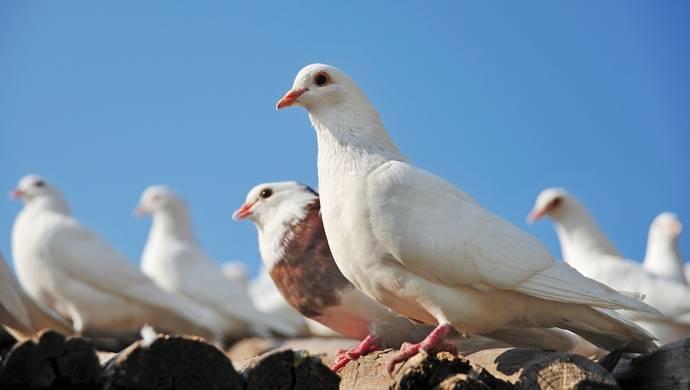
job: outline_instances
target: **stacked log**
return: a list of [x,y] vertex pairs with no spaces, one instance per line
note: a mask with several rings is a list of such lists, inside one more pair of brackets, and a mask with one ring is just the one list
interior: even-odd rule
[[95,349],[83,339],[72,337],[68,338],[57,332],[48,330],[40,332],[30,339],[17,343],[9,349],[3,357],[0,367],[0,388],[5,389],[65,388],[76,389],[90,389],[100,387],[101,371]]
[[53,331],[42,331],[30,339],[15,344],[0,354],[0,389],[32,389],[183,390],[208,389],[212,390],[297,389],[392,389],[396,390],[419,389],[449,390],[454,389],[636,389],[690,389],[690,338],[667,345],[652,353],[629,360],[615,352],[598,362],[576,355],[530,349],[505,348],[484,350],[465,356],[443,352],[436,354],[419,353],[389,374],[385,366],[396,350],[377,351],[347,364],[339,374],[331,373],[326,364],[333,358],[304,351],[305,347],[330,343],[317,338],[286,343],[275,340],[257,344],[257,348],[280,345],[279,349],[270,351],[243,361],[238,372],[226,354],[200,338],[184,336],[160,335],[146,341],[137,341],[100,366],[95,350],[89,342],[79,337],[66,337]]

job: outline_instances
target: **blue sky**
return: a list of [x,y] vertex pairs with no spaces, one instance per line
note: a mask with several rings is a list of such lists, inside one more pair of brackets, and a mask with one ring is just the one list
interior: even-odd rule
[[[201,244],[218,260],[241,259],[254,271],[259,261],[254,227],[248,222],[232,222],[230,213],[243,202],[247,190],[260,182],[292,179],[316,185],[316,139],[303,109],[275,111],[274,103],[290,86],[300,67],[315,62],[331,63],[347,72],[360,84],[381,113],[384,122],[405,154],[414,162],[460,186],[493,211],[538,236],[558,256],[558,244],[550,222],[528,227],[523,223],[539,190],[549,186],[563,186],[581,198],[625,255],[639,260],[643,255],[649,221],[662,210],[675,211],[690,228],[690,44],[690,3],[682,1],[533,2],[529,8],[523,2],[339,2],[269,2],[77,1],[46,2],[0,1],[0,187],[9,191],[24,173],[40,173],[61,188],[79,219],[137,262],[150,224],[131,215],[141,192],[149,184],[168,184],[187,198]],[[0,200],[0,250],[9,256],[11,228],[20,204]],[[681,239],[681,251],[690,257],[688,232]]]

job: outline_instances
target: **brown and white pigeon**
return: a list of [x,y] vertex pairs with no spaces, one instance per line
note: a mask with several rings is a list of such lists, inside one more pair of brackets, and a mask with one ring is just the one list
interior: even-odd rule
[[[381,305],[351,284],[338,269],[329,249],[320,213],[319,195],[308,186],[297,182],[287,181],[261,184],[249,191],[245,204],[234,213],[234,219],[250,219],[257,227],[261,257],[275,285],[288,302],[302,314],[348,337],[364,340],[361,345],[341,353],[332,369],[338,370],[351,360],[378,348],[399,347],[404,341],[420,341],[434,328],[426,325],[415,324]],[[557,329],[536,329],[505,329],[488,334],[486,338],[472,338],[453,341],[458,349],[468,351],[478,347],[507,346],[518,346],[571,351],[583,346],[580,339],[573,335]]]
[[297,74],[292,87],[277,104],[277,109],[297,105],[305,108],[316,131],[318,148],[318,173],[323,221],[330,248],[338,267],[349,281],[374,299],[397,312],[416,321],[437,326],[422,342],[410,346],[392,359],[389,368],[423,350],[443,349],[443,340],[453,328],[464,334],[480,334],[507,327],[559,327],[571,330],[604,349],[626,347],[628,351],[646,352],[656,347],[652,336],[610,309],[622,309],[657,312],[649,306],[582,275],[567,265],[554,259],[538,240],[484,208],[467,194],[445,180],[408,162],[385,129],[377,112],[360,88],[343,72],[329,65],[311,64]]

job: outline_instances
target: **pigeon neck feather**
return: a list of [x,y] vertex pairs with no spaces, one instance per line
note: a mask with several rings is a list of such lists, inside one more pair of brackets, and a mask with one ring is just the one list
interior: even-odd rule
[[59,214],[66,215],[71,215],[71,212],[67,203],[63,197],[56,195],[51,196],[46,196],[38,197],[30,201],[25,207],[29,210],[34,210],[51,211]]
[[317,134],[319,177],[320,185],[324,185],[324,174],[330,175],[336,181],[345,176],[356,174],[368,173],[382,164],[391,160],[405,161],[406,160],[388,134],[383,125],[378,114],[363,94],[357,94],[336,105],[309,109],[309,116]]
[[306,194],[305,198],[294,201],[285,202],[275,211],[275,215],[268,219],[257,224],[258,235],[259,239],[259,247],[263,263],[269,273],[270,273],[274,265],[280,261],[283,257],[285,248],[289,240],[293,238],[291,232],[295,225],[299,224],[307,214],[309,205],[318,200],[317,196],[313,194]]
[[562,254],[565,261],[571,264],[581,261],[586,262],[591,262],[591,255],[608,255],[620,257],[619,253],[612,243],[605,236],[589,212],[578,201],[572,200],[568,203],[568,207],[560,217],[556,218],[556,228],[561,246]]
[[678,250],[676,240],[668,237],[665,237],[651,230],[649,234],[645,257],[643,265],[645,269],[657,275],[684,283],[686,283],[686,279],[684,273],[683,261]]
[[179,205],[174,205],[158,211],[153,215],[153,223],[151,231],[151,238],[162,237],[168,237],[188,242],[197,242],[193,231],[191,221],[188,211],[185,206]]

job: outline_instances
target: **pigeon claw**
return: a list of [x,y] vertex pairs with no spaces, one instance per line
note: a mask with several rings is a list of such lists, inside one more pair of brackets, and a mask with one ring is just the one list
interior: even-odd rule
[[449,324],[441,324],[434,329],[422,342],[414,344],[405,343],[401,346],[401,350],[396,354],[387,362],[386,367],[388,373],[392,375],[396,365],[406,361],[417,354],[421,350],[430,353],[445,351],[453,353],[457,353],[457,349],[455,345],[444,341],[444,339],[448,333],[452,330],[452,326]]
[[348,350],[346,349],[340,349],[336,351],[337,356],[335,364],[331,368],[332,372],[337,372],[347,365],[351,361],[357,360],[360,357],[380,349],[378,345],[379,339],[372,335],[368,335],[360,344],[353,348]]

